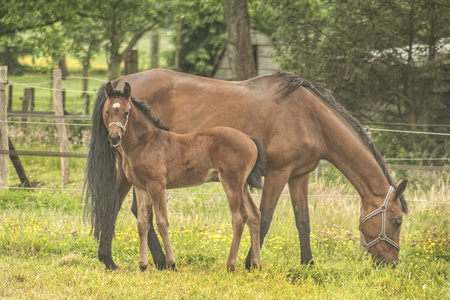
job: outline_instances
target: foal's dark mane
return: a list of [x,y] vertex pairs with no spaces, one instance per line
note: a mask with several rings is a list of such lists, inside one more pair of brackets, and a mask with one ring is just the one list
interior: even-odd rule
[[[374,157],[377,163],[381,169],[385,177],[390,185],[396,186],[387,170],[387,168],[380,153],[375,147],[372,140],[369,137],[363,127],[356,118],[339,103],[335,99],[331,92],[321,86],[315,85],[311,82],[293,73],[281,72],[276,72],[273,76],[280,81],[280,92],[282,92],[285,97],[300,87],[306,88],[318,96],[335,112],[345,120],[348,124],[358,135],[363,143]],[[404,213],[408,213],[408,205],[403,195],[400,198],[400,199]]]

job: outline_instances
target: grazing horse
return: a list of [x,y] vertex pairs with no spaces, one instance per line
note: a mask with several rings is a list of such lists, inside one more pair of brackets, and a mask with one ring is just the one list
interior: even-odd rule
[[[133,95],[149,104],[156,115],[176,133],[195,132],[222,125],[235,128],[251,136],[257,136],[263,142],[267,155],[264,185],[260,206],[261,217],[260,234],[261,246],[268,231],[279,198],[284,187],[288,184],[300,241],[301,263],[308,264],[313,263],[310,241],[310,222],[308,206],[308,191],[309,175],[318,165],[321,159],[329,161],[347,177],[361,197],[360,229],[367,249],[376,264],[397,262],[399,257],[399,240],[403,214],[408,212],[407,203],[403,195],[407,181],[403,179],[396,185],[388,172],[381,156],[359,122],[335,100],[330,92],[292,73],[280,72],[238,82],[223,81],[160,69],[156,69],[124,76],[112,82],[113,88],[123,88],[125,80],[133,86]],[[110,253],[115,220],[124,198],[131,187],[124,174],[120,160],[116,174],[115,157],[110,148],[102,139],[107,133],[102,122],[102,109],[106,99],[103,86],[99,91],[94,108],[92,134],[86,169],[85,191],[86,213],[90,213],[95,237],[100,239],[98,257],[108,268],[117,268]],[[165,264],[165,258],[153,227],[149,231],[149,247],[156,265],[162,268]],[[250,252],[245,265],[250,266]]]
[[262,188],[262,177],[264,173],[265,151],[260,140],[252,138],[237,130],[229,127],[216,127],[200,132],[179,134],[167,131],[153,116],[149,107],[143,102],[132,98],[130,85],[126,82],[123,91],[113,89],[112,84],[108,83],[105,90],[107,100],[104,105],[103,114],[104,123],[109,132],[108,138],[113,148],[117,149],[126,178],[135,188],[137,203],[137,222],[140,241],[140,249],[139,267],[144,271],[148,264],[147,243],[150,215],[154,206],[157,226],[163,241],[166,254],[166,267],[175,269],[175,259],[169,236],[165,192],[166,188],[178,188],[194,186],[217,179],[221,182],[227,195],[232,217],[233,238],[227,263],[227,269],[232,272],[235,268],[238,250],[245,223],[248,225],[251,237],[251,267],[260,267],[260,212],[250,196],[247,185],[253,188]]

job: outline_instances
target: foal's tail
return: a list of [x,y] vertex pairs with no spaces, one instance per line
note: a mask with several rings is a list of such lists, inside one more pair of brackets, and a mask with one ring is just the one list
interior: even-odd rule
[[258,151],[257,161],[256,162],[252,170],[247,179],[247,183],[250,187],[251,189],[254,188],[261,189],[263,188],[262,177],[265,173],[266,152],[265,151],[264,147],[260,139],[253,137],[251,137],[251,138],[257,147]]

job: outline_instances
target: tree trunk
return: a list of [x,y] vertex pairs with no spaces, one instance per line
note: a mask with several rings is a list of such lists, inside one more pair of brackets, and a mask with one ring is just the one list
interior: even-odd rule
[[121,71],[120,67],[122,60],[122,55],[120,54],[115,53],[111,53],[110,59],[108,67],[108,77],[109,81],[111,81],[120,77],[121,75]]
[[158,57],[159,49],[159,29],[157,29],[151,32],[151,44],[150,46],[151,50],[150,63],[150,67],[151,69],[160,67],[159,66],[159,61]]
[[181,21],[179,21],[176,28],[176,37],[175,56],[175,64],[174,69],[177,71],[179,71],[180,67],[180,58],[181,40]]
[[66,57],[67,56],[63,55],[58,64],[58,65],[61,70],[62,77],[65,78],[69,76],[69,72],[66,63]]
[[[88,91],[88,79],[89,75],[90,59],[89,55],[88,55],[83,59],[82,78],[83,76],[82,86],[82,90],[84,91]],[[89,116],[90,97],[89,93],[83,92],[82,97],[86,98],[85,99],[85,114]]]
[[254,61],[253,51],[250,39],[250,21],[247,4],[246,0],[226,0],[226,12],[225,17],[227,25],[228,39],[228,43],[227,54],[229,59],[232,72],[233,80],[245,80],[256,76],[255,59]]

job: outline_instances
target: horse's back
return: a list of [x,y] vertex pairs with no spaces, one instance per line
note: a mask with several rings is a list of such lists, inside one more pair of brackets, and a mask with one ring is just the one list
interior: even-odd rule
[[309,159],[318,160],[314,158],[321,154],[317,146],[319,133],[317,123],[317,102],[314,95],[305,88],[300,88],[287,96],[281,91],[282,87],[281,82],[275,75],[266,75],[254,78],[246,81],[234,82],[212,79],[163,69],[156,69],[122,77],[118,81],[121,85],[126,81],[131,84],[134,96],[145,101],[152,107],[152,111],[174,132],[181,133],[197,132],[218,126],[228,126],[243,132],[248,135],[261,139],[267,152],[267,160],[276,162],[277,167],[283,167],[298,159],[300,152],[310,152]]

